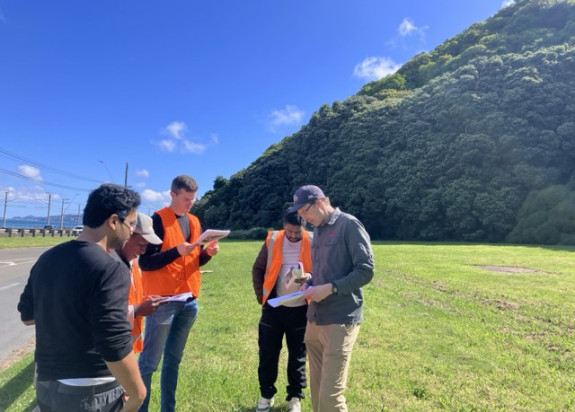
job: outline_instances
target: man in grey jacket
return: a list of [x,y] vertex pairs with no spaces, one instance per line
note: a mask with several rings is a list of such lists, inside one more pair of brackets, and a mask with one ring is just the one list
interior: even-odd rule
[[364,227],[358,219],[331,206],[329,200],[318,186],[308,185],[300,188],[294,193],[294,206],[290,208],[289,212],[297,211],[302,218],[314,226],[314,242],[312,248],[312,281],[302,295],[311,302],[306,313],[308,321],[304,341],[306,345],[309,359],[311,396],[314,412],[348,411],[344,394],[352,350],[358,335],[363,316],[363,295],[362,286],[370,282],[373,276],[374,262],[369,236]]

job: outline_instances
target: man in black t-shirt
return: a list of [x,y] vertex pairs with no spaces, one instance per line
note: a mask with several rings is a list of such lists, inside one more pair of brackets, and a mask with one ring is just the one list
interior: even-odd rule
[[121,248],[130,237],[136,224],[136,209],[141,201],[137,193],[116,185],[104,184],[89,195],[83,218],[84,229],[77,239],[59,245],[45,252],[34,265],[18,306],[24,324],[36,324],[36,345],[35,358],[38,376],[36,391],[41,412],[98,411],[104,412],[121,411],[136,411],[145,397],[146,390],[140,376],[135,355],[132,350],[130,325],[127,319],[127,302],[130,280],[128,269],[108,255],[107,250]]

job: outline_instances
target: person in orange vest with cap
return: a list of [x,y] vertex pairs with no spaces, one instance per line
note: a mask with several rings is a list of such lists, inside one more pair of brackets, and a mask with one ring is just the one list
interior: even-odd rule
[[309,279],[311,270],[311,250],[312,234],[304,229],[302,219],[295,213],[285,213],[283,221],[283,230],[269,232],[266,240],[252,268],[253,285],[257,300],[262,306],[262,313],[259,325],[259,358],[258,375],[261,397],[258,402],[256,412],[268,412],[274,403],[274,396],[277,392],[275,385],[278,374],[278,365],[284,333],[288,350],[287,380],[287,399],[290,412],[301,412],[300,399],[304,398],[303,389],[307,386],[306,377],[306,349],[304,344],[307,304],[303,298],[286,300],[276,307],[270,306],[270,299],[289,295],[298,291],[302,283]]
[[144,296],[140,270],[137,257],[145,252],[148,244],[159,245],[163,241],[154,233],[152,219],[148,216],[138,211],[137,215],[136,226],[131,237],[121,249],[117,249],[110,251],[110,255],[114,258],[124,263],[130,270],[131,282],[128,303],[128,319],[132,325],[132,332],[133,348],[135,353],[140,353],[143,348],[143,341],[142,337],[144,318],[154,312],[157,308],[163,297],[156,295]]

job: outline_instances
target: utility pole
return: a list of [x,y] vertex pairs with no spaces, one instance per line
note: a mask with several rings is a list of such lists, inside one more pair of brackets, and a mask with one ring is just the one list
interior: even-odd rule
[[82,205],[78,204],[78,208],[77,221],[77,225],[80,225],[81,224],[80,217],[81,206]]
[[63,230],[63,220],[64,210],[64,206],[66,199],[62,199],[61,211],[60,222],[60,230]]
[[51,199],[51,193],[48,193],[48,207],[47,220],[46,225],[49,225],[50,223],[50,217]]
[[6,226],[6,211],[7,207],[8,193],[10,192],[5,192],[5,199],[4,206],[3,217],[2,228],[5,228]]
[[126,163],[125,172],[125,180],[124,184],[125,188],[129,187],[127,186],[128,174],[128,163]]

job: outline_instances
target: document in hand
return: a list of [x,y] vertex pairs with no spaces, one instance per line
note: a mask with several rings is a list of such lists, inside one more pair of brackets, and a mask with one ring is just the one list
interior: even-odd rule
[[216,241],[229,235],[230,231],[231,230],[221,230],[209,229],[205,231],[200,235],[200,236],[195,242],[195,243],[203,245],[209,243],[213,241]]
[[284,304],[289,302],[293,302],[302,299],[303,292],[301,291],[296,291],[296,292],[267,300],[267,301],[272,307],[276,307]]
[[176,302],[180,301],[183,302],[187,302],[194,299],[193,293],[189,292],[185,292],[187,293],[184,293],[168,297],[167,297],[159,302],[161,304],[171,302]]

